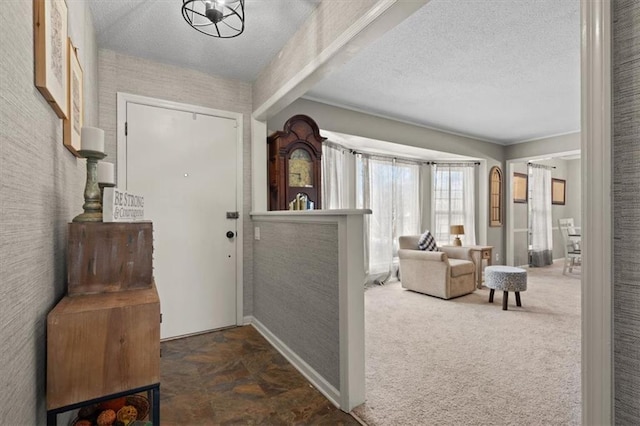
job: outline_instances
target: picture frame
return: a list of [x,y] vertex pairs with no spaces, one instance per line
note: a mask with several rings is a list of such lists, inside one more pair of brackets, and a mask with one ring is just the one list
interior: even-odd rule
[[33,8],[34,14],[34,35],[35,85],[51,106],[59,118],[63,119],[67,118],[68,102],[68,69],[67,65],[68,51],[67,35],[68,31],[68,10],[65,0],[34,0]]
[[503,213],[502,204],[504,188],[503,175],[501,168],[497,166],[493,166],[490,171],[489,176],[489,227],[498,227],[503,225]]
[[551,187],[552,203],[554,205],[565,205],[566,201],[566,180],[554,178],[552,178],[552,189]]
[[514,173],[513,178],[513,203],[527,203],[528,195],[528,175],[521,173]]
[[84,108],[83,101],[83,71],[79,61],[77,50],[69,37],[68,42],[68,118],[64,119],[63,130],[63,143],[65,147],[77,157],[81,157],[78,151],[81,149],[81,129],[83,125]]

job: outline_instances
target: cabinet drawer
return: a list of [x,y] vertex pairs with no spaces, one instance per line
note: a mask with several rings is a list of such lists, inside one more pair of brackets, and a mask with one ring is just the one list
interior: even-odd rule
[[491,257],[491,251],[489,250],[483,250],[482,253],[482,259],[490,259]]

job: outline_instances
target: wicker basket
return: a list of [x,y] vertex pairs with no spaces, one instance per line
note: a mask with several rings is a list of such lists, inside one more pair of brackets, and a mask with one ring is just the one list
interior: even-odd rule
[[[149,413],[150,407],[149,400],[145,396],[136,394],[134,395],[130,395],[126,397],[126,405],[130,405],[136,408],[137,412],[137,420],[141,421],[146,419]],[[83,420],[89,420],[92,425],[97,425],[96,420],[101,410],[96,410],[95,414],[90,417],[85,417],[81,418],[77,417],[71,422],[71,426],[75,426],[78,421]]]

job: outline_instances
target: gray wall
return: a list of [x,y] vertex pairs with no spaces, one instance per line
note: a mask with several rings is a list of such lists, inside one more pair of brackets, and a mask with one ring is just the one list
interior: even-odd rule
[[[514,265],[519,266],[528,264],[528,203],[513,203],[513,222],[514,236],[513,234]],[[514,172],[517,173],[527,174],[528,170],[526,162],[513,163]],[[507,179],[513,179],[513,175],[507,177]]]
[[[500,166],[504,172],[504,146],[451,134],[345,109],[305,99],[298,99],[278,114],[268,120],[267,126],[270,131],[282,129],[287,119],[296,114],[304,114],[313,118],[322,129],[379,140],[471,157],[485,159],[487,163],[487,176],[478,176],[477,182],[481,179],[488,179],[488,171],[495,165]],[[476,230],[479,236],[480,225],[487,228],[487,244],[494,246],[494,255],[499,253],[500,261],[494,260],[494,264],[504,263],[504,227],[488,227],[488,223],[480,224],[478,220]],[[423,215],[423,220],[428,220],[431,215]],[[487,207],[487,222],[488,220],[488,205]],[[476,209],[479,213],[479,204]]]
[[321,128],[342,133],[401,144],[471,157],[492,159],[500,163],[504,158],[504,147],[500,145],[442,132],[354,111],[304,99],[298,99],[267,122],[268,129],[281,130],[287,119],[296,114],[303,114],[311,116]]
[[505,160],[530,158],[537,157],[546,157],[551,154],[564,153],[571,151],[579,151],[581,148],[581,136],[579,131],[564,135],[550,137],[533,141],[520,143],[509,145],[505,147]]
[[640,263],[638,259],[638,249],[640,242],[640,88],[640,3],[636,0],[619,0],[613,2],[613,53],[612,57],[613,71],[613,214],[614,218],[613,265],[614,272],[613,307],[614,369],[615,403],[614,407],[615,423],[622,425],[640,425]]
[[[77,160],[62,144],[62,123],[34,85],[33,24],[32,0],[2,2],[0,10],[0,161],[0,343],[0,385],[3,395],[0,405],[0,425],[26,425],[45,424],[45,337],[46,315],[65,293],[67,224],[82,208],[86,168],[84,160]],[[84,72],[85,125],[97,126],[97,55],[95,35],[89,10],[85,2],[69,1],[69,35],[79,50],[79,59]]]
[[254,244],[254,316],[338,390],[340,389],[339,328],[338,247],[338,224],[275,223],[255,221],[252,225],[260,228],[261,239]]
[[243,243],[244,257],[244,316],[252,313],[253,242],[251,221],[249,215],[251,208],[251,142],[250,125],[251,103],[251,84],[221,78],[195,71],[120,54],[113,51],[101,49],[99,53],[99,115],[100,127],[105,130],[105,142],[108,158],[115,162],[117,158],[116,127],[116,92],[122,92],[217,109],[243,114],[243,177],[244,192],[242,201],[244,212],[244,239]]
[[575,226],[577,227],[581,227],[582,221],[581,194],[582,188],[581,181],[582,183],[581,174],[581,160],[579,159],[565,161],[567,186],[567,208],[565,212],[566,217],[573,217]]

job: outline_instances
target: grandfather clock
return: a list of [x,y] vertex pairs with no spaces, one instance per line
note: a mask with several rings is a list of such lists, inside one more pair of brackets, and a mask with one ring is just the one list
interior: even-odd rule
[[320,136],[318,126],[310,117],[303,115],[295,115],[285,122],[283,131],[278,131],[267,138],[268,148],[269,210],[298,210],[321,209],[321,166],[322,144],[326,138]]

